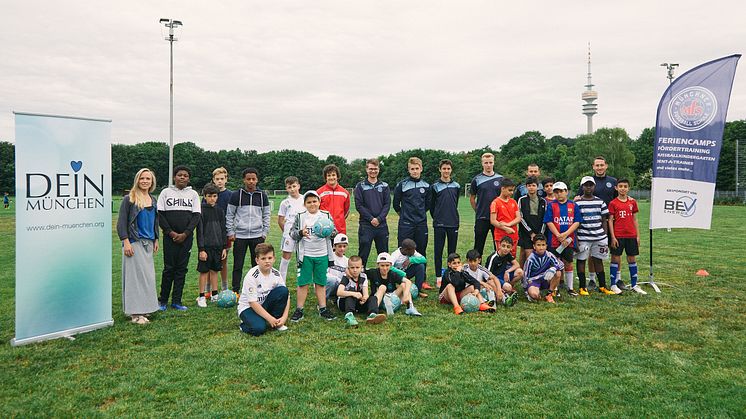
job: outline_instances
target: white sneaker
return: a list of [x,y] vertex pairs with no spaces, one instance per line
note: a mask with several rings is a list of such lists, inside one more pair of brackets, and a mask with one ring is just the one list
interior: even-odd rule
[[387,314],[387,316],[393,316],[394,314],[394,310],[393,305],[390,298],[388,298],[384,295],[384,306],[386,310]]
[[282,326],[277,327],[276,330],[281,332],[283,331],[287,331],[288,329],[289,328],[285,325],[280,325]]
[[207,306],[206,298],[203,296],[196,298],[197,304],[198,306],[202,308],[206,308]]
[[613,286],[609,289],[616,294],[621,294],[622,292],[622,290],[615,284],[616,285],[611,285]]
[[406,315],[415,316],[422,316],[422,314],[413,306],[409,307],[411,308],[406,309],[405,313]]
[[216,295],[212,295],[210,299],[211,302],[216,302],[220,299],[219,298],[218,294],[214,294]]
[[647,295],[648,293],[643,290],[639,285],[635,285],[636,286],[632,287],[632,290],[639,294],[643,295]]

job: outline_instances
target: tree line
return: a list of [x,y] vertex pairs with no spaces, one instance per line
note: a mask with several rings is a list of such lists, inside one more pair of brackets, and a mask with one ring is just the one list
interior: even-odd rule
[[[416,156],[423,160],[423,178],[430,182],[438,177],[438,164],[441,159],[450,159],[453,163],[453,178],[463,186],[467,186],[474,175],[481,171],[480,157],[483,152],[492,152],[495,156],[495,172],[518,181],[523,180],[527,165],[533,162],[539,165],[544,175],[575,184],[585,175],[592,174],[591,166],[595,155],[605,155],[609,166],[608,173],[618,178],[625,177],[631,180],[634,188],[650,189],[652,174],[654,127],[644,129],[637,139],[632,139],[623,128],[600,128],[592,134],[570,138],[559,136],[546,137],[538,131],[529,131],[511,139],[498,149],[487,145],[483,148],[457,152],[420,148],[400,151],[392,154],[377,156],[364,156],[349,161],[341,156],[331,155],[323,159],[307,151],[283,150],[260,153],[254,150],[205,150],[191,141],[174,145],[174,165],[185,164],[193,170],[191,183],[198,191],[210,180],[213,168],[224,167],[229,171],[229,188],[234,189],[241,185],[240,172],[247,167],[255,167],[260,173],[260,187],[267,190],[284,189],[284,178],[291,175],[298,177],[303,188],[315,188],[324,183],[321,172],[326,164],[334,163],[341,169],[341,185],[350,188],[365,177],[365,162],[367,158],[376,157],[381,161],[381,179],[393,186],[406,175],[406,162],[409,157]],[[112,144],[112,188],[115,195],[131,187],[133,176],[143,166],[155,171],[159,188],[168,184],[168,145],[164,142],[149,141],[132,145]],[[746,139],[746,120],[726,122],[717,179],[717,190],[735,190],[735,144],[737,139]],[[0,141],[0,191],[14,194],[15,182],[14,143]]]

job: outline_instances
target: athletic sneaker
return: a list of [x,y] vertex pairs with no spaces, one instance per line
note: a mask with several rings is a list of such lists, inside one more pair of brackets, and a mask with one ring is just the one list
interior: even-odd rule
[[291,317],[291,321],[296,322],[298,322],[304,318],[304,315],[303,308],[296,308],[292,316]]
[[379,324],[385,321],[386,319],[386,315],[382,314],[371,313],[368,317],[367,316],[366,322],[370,324]]
[[597,285],[595,280],[594,279],[590,279],[588,283],[588,285],[587,289],[589,289],[593,290],[597,288]]
[[214,294],[216,295],[212,295],[210,299],[211,302],[216,302],[220,299],[219,298],[218,294]]
[[185,306],[180,304],[171,304],[171,308],[173,308],[179,311],[185,311],[189,309]]
[[455,306],[453,310],[455,315],[460,315],[464,314],[464,310],[459,306]]
[[285,325],[282,325],[278,327],[275,330],[282,332],[283,331],[287,331],[288,329],[289,328]]
[[579,291],[579,295],[584,296],[589,296],[589,294],[586,288],[580,288]]
[[336,319],[336,318],[327,307],[325,307],[319,309],[319,314],[323,319],[331,321],[332,320]]
[[496,311],[494,307],[492,307],[485,303],[481,303],[479,307],[479,311],[490,312],[488,313],[493,313]]
[[632,290],[639,294],[643,295],[647,295],[648,293],[643,290],[639,285],[635,285],[636,286],[632,287]]
[[485,303],[491,307],[494,307],[495,306],[495,302],[494,300],[490,300]]
[[553,298],[551,293],[550,293],[546,295],[545,300],[549,303],[556,304]]
[[621,289],[623,290],[626,289],[631,289],[627,287],[621,279],[620,279],[616,281],[616,285]]
[[574,297],[580,295],[573,289],[568,288],[567,292],[568,292],[569,295]]
[[433,289],[433,287],[429,285],[429,283],[425,281],[422,285],[422,290],[428,290]]
[[614,286],[613,284],[610,290],[615,294],[621,294],[622,292],[622,290],[615,284]]
[[606,295],[613,295],[616,293],[612,291],[607,289],[604,287],[600,287],[598,291]]
[[166,311],[167,309],[167,305],[164,303],[159,303],[159,310],[162,311]]
[[[516,304],[517,298],[517,292],[515,292],[506,297],[504,304],[509,307],[511,307]],[[530,302],[530,297],[529,300]]]
[[418,317],[423,315],[417,310],[415,306],[412,305],[412,306],[406,309],[405,314],[408,315],[412,316],[416,316]]
[[196,301],[198,306],[202,308],[206,308],[207,306],[206,298],[203,296],[201,296],[196,299]]
[[354,328],[358,327],[358,323],[355,318],[352,312],[347,312],[344,317],[346,324],[347,327]]

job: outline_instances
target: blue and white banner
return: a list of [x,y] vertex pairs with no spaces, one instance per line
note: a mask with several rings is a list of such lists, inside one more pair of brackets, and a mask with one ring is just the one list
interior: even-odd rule
[[670,228],[674,227],[710,229],[716,178],[724,128],[735,71],[740,55],[731,55],[698,66],[679,76],[664,93],[658,107],[654,147],[651,201],[650,228]]
[[112,248],[111,147],[110,143],[111,121],[56,116],[15,113],[16,142],[15,146],[16,192],[16,240],[15,337],[11,343],[17,345],[79,333],[112,324]]

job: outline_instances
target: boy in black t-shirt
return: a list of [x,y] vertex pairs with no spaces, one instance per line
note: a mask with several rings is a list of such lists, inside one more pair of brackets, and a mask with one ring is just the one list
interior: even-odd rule
[[[366,273],[371,285],[371,292],[378,302],[384,301],[384,296],[389,293],[395,294],[400,299],[402,306],[408,306],[404,314],[415,316],[422,316],[413,304],[410,291],[412,282],[390,269],[393,265],[393,259],[387,252],[382,252],[377,257],[377,268],[367,270]],[[387,315],[393,315],[393,307],[386,303]]]
[[367,311],[368,315],[366,322],[373,324],[377,324],[383,322],[387,317],[382,314],[378,314],[379,301],[376,295],[370,297],[368,287],[368,281],[366,275],[362,273],[363,268],[362,257],[355,255],[349,258],[346,274],[342,278],[337,288],[336,293],[338,297],[338,308],[345,313],[345,320],[348,327],[357,327],[358,323],[354,317],[355,312],[361,313]]
[[443,276],[440,289],[439,300],[441,304],[451,304],[455,314],[459,315],[465,313],[460,304],[461,299],[465,296],[470,294],[475,296],[479,302],[479,311],[491,312],[495,312],[495,308],[487,304],[479,291],[481,288],[479,281],[466,272],[463,272],[463,266],[458,253],[450,253],[447,259],[448,268]]
[[513,299],[515,298],[515,286],[523,277],[523,271],[520,267],[519,263],[511,253],[514,243],[510,237],[506,236],[501,239],[498,250],[487,257],[485,265],[486,269],[496,276],[500,282],[503,292]]

